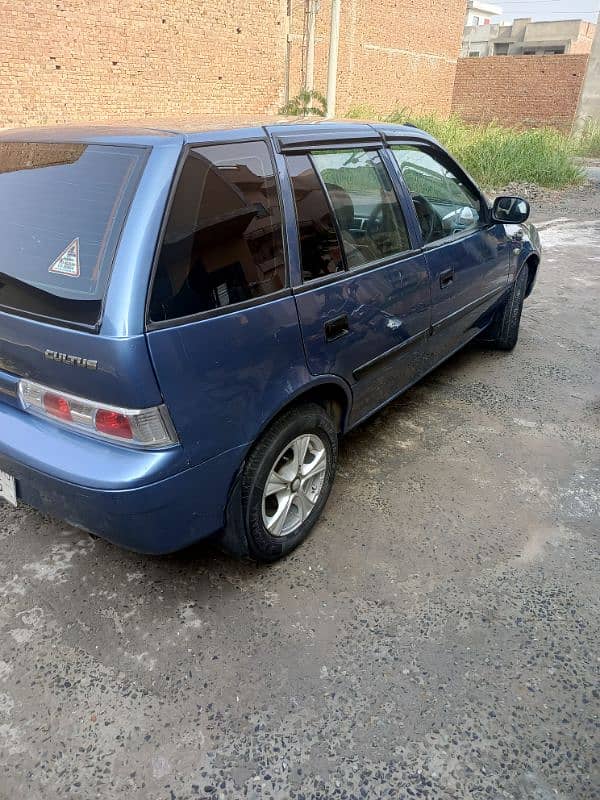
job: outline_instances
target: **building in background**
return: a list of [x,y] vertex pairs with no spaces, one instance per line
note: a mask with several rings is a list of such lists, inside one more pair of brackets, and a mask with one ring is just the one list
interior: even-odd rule
[[517,18],[510,24],[492,24],[466,25],[460,55],[464,57],[478,57],[500,55],[546,55],[569,54],[586,54],[590,52],[596,27],[593,23],[582,20],[533,21],[529,18]]
[[467,9],[466,14],[465,27],[478,26],[485,26],[490,24],[493,17],[503,14],[501,6],[494,5],[476,0],[467,0]]

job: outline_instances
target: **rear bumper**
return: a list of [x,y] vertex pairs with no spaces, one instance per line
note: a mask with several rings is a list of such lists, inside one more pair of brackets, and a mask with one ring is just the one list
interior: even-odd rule
[[[10,408],[0,406],[0,469],[16,477],[18,501],[90,532],[126,548],[149,554],[161,554],[179,550],[217,531],[222,528],[229,490],[245,454],[246,446],[230,450],[200,465],[165,476],[169,459],[181,459],[167,451],[137,451],[106,444],[60,429]],[[48,450],[51,439],[54,443],[52,459]]]

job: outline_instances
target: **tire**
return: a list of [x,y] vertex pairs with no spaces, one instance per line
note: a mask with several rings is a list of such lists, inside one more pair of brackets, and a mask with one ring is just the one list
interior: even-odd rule
[[249,555],[259,562],[273,562],[287,555],[307,537],[317,520],[328,498],[334,478],[337,461],[338,443],[337,431],[330,417],[321,406],[311,403],[293,408],[286,412],[271,425],[253,448],[244,468],[241,485],[241,502]]
[[528,283],[528,267],[524,264],[516,279],[510,293],[504,305],[499,311],[489,330],[484,332],[485,340],[494,349],[509,351],[513,350],[517,343],[519,334],[520,322],[524,299]]

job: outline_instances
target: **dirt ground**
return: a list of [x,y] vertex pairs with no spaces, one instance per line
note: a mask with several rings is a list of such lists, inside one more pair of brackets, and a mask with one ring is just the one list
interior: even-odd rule
[[447,800],[593,800],[600,797],[598,736],[600,460],[600,192],[597,186],[532,198],[545,249],[537,289],[525,306],[520,343],[511,355],[469,347],[342,442],[339,475],[324,516],[308,542],[284,562],[265,569],[235,562],[206,545],[164,559],[126,553],[26,508],[0,507],[0,798],[171,800],[189,798],[369,798],[443,798]]

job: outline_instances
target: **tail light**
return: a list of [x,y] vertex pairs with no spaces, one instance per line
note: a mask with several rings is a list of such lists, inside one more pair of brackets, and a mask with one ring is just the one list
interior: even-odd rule
[[61,392],[27,380],[20,380],[18,389],[20,401],[24,410],[32,414],[57,421],[66,427],[97,437],[125,445],[146,448],[163,448],[177,444],[178,440],[167,409],[164,405],[141,409],[126,409],[101,404],[79,397]]

